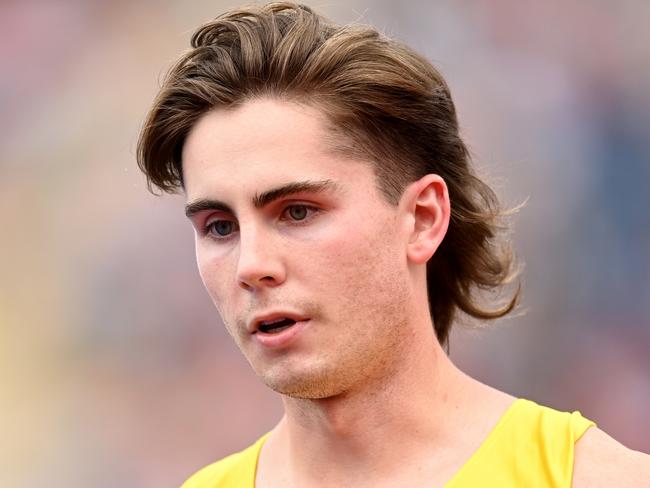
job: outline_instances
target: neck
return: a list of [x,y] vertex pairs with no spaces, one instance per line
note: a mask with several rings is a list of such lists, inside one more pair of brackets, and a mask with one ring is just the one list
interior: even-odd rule
[[386,476],[405,459],[416,459],[421,455],[430,456],[443,446],[449,446],[455,442],[471,407],[481,388],[487,388],[464,374],[454,366],[437,341],[432,327],[420,328],[423,333],[413,335],[407,346],[408,354],[399,354],[391,372],[379,379],[368,381],[334,397],[314,400],[283,397],[285,415],[266,442],[274,447],[268,449],[289,464],[293,479],[310,480],[322,480],[324,468],[336,467],[337,475],[348,483],[355,478],[372,472],[376,476]]

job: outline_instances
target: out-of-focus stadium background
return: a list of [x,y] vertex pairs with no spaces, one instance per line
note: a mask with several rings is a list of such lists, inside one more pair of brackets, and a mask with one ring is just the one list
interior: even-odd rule
[[[250,442],[273,425],[282,412],[278,398],[259,383],[226,334],[195,270],[192,230],[183,216],[181,196],[158,198],[148,194],[133,157],[138,131],[164,72],[187,46],[194,27],[238,3],[218,1],[3,1],[0,5],[0,481],[2,487],[174,487],[197,468]],[[483,174],[488,174],[508,206],[530,198],[516,220],[515,246],[525,263],[523,314],[483,330],[453,334],[450,355],[465,371],[503,390],[564,410],[579,410],[629,447],[650,452],[650,131],[650,1],[519,0],[407,2],[347,0],[309,3],[337,21],[370,23],[427,55],[447,77],[456,100],[463,130]]]

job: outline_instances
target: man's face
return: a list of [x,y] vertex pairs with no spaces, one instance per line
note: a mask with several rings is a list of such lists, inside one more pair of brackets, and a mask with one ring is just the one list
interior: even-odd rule
[[371,164],[347,159],[328,150],[324,117],[316,108],[264,99],[248,102],[237,109],[212,111],[197,122],[183,147],[183,170],[189,215],[195,228],[197,261],[201,277],[228,330],[255,371],[274,391],[303,398],[323,398],[342,393],[365,381],[385,375],[403,351],[408,331],[408,313],[413,296],[406,255],[408,233],[401,209],[385,202],[378,189]]

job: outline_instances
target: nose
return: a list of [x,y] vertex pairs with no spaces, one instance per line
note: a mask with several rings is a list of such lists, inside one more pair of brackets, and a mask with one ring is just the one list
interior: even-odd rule
[[246,290],[253,291],[267,287],[274,287],[283,283],[286,278],[286,271],[281,259],[280,248],[270,235],[264,234],[260,230],[246,232],[242,229],[240,233],[239,252],[237,268],[237,280],[240,287]]

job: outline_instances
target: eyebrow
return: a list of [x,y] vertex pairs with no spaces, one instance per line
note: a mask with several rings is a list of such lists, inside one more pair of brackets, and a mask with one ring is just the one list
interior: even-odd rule
[[[299,193],[314,193],[335,192],[340,190],[340,186],[331,180],[325,180],[315,181],[308,180],[304,181],[294,182],[271,189],[253,197],[252,202],[255,208],[262,208],[279,199]],[[185,207],[185,215],[189,218],[193,217],[196,213],[207,210],[213,210],[226,212],[235,215],[230,206],[223,202],[217,200],[201,198],[188,203]]]

